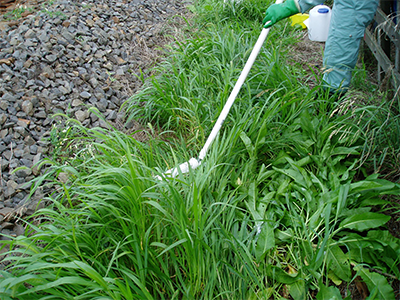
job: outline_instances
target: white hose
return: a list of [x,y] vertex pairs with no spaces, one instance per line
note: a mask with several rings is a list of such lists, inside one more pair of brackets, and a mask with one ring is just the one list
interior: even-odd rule
[[[205,157],[210,146],[215,139],[219,132],[240,90],[251,69],[270,30],[270,29],[263,28],[257,41],[236,83],[213,128],[203,147],[200,152],[198,159],[192,157],[189,161],[179,165],[179,166],[171,169],[162,174],[162,176],[156,176],[156,178],[160,180],[164,177],[175,177],[179,174],[179,170],[183,173],[189,172],[189,166],[193,169],[197,168]],[[278,4],[283,2],[283,0],[278,0],[274,3]]]

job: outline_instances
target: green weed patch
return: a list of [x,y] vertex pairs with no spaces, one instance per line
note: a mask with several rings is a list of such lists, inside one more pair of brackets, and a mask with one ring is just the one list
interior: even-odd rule
[[[54,191],[47,200],[51,205],[39,211],[27,222],[26,235],[5,241],[7,267],[1,271],[0,292],[2,299],[157,299],[350,299],[350,286],[361,278],[365,283],[372,299],[396,299],[391,283],[399,279],[400,241],[389,233],[387,210],[393,206],[387,197],[400,195],[400,184],[371,171],[368,165],[392,135],[384,131],[380,121],[384,110],[395,114],[395,101],[389,108],[382,104],[379,111],[347,101],[337,101],[327,96],[315,96],[319,88],[311,89],[298,80],[306,72],[287,62],[287,46],[296,41],[296,32],[282,22],[273,29],[209,154],[198,168],[171,180],[157,180],[157,175],[197,155],[221,110],[249,54],[261,27],[257,17],[267,4],[259,2],[205,1],[192,8],[199,16],[195,22],[196,30],[184,41],[177,41],[169,50],[170,55],[155,71],[141,92],[131,98],[125,107],[131,119],[140,119],[158,130],[158,136],[145,143],[137,141],[133,136],[114,129],[84,128],[76,120],[66,119],[67,129],[60,132],[55,128],[50,136],[55,155],[41,164],[49,166],[46,173],[34,182],[33,187],[45,186]],[[388,150],[397,147],[393,138]],[[213,22],[221,15],[220,23]]]

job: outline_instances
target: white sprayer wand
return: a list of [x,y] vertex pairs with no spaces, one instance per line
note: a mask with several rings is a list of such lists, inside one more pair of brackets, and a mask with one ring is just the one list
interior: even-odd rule
[[[183,163],[178,166],[167,171],[160,176],[156,176],[157,179],[176,177],[180,172],[185,173],[189,172],[189,166],[193,169],[197,168],[205,157],[208,150],[210,146],[215,139],[225,120],[243,84],[249,73],[270,30],[270,29],[263,28],[257,41],[242,71],[237,81],[212,130],[205,144],[201,150],[198,159],[192,158],[187,162]],[[276,3],[282,3],[284,0],[277,0]]]
[[254,62],[257,57],[262,46],[268,34],[270,29],[263,29],[249,57],[235,85],[213,128],[205,144],[201,150],[199,156],[200,161],[205,157],[208,150],[210,146],[216,137],[226,118],[241,88],[251,69]]

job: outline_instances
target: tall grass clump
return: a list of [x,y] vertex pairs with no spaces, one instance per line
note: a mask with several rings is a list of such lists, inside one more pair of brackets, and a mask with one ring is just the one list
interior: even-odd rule
[[397,98],[389,98],[385,97],[378,102],[375,101],[368,105],[358,108],[355,112],[363,116],[361,124],[361,130],[368,132],[368,137],[365,141],[364,152],[364,159],[369,170],[376,173],[383,173],[388,179],[399,182],[400,178],[400,107]]
[[115,130],[86,129],[76,124],[74,133],[87,143],[68,164],[52,163],[49,173],[68,175],[68,181],[46,178],[54,190],[50,206],[38,212],[27,226],[26,234],[5,243],[10,247],[6,260],[11,264],[1,274],[0,291],[4,299],[67,299],[75,297],[79,299],[240,299],[277,297],[289,293],[294,299],[302,299],[320,291],[323,295],[338,294],[338,289],[326,287],[331,283],[351,282],[354,271],[365,280],[379,280],[383,286],[375,292],[389,298],[393,293],[386,278],[373,270],[378,269],[394,277],[398,276],[399,242],[381,228],[390,218],[380,211],[388,203],[378,196],[382,194],[398,193],[399,186],[373,176],[355,182],[358,152],[362,147],[352,134],[358,129],[341,118],[330,116],[318,117],[311,114],[314,109],[324,109],[324,104],[317,107],[311,98],[284,103],[273,95],[263,98],[264,104],[248,111],[217,140],[205,163],[195,171],[172,180],[159,181],[153,176],[160,174],[156,169],[166,161],[174,161],[174,153],[170,153],[167,144],[155,141],[145,144]]
[[360,115],[360,130],[366,134],[365,143],[363,150],[363,161],[366,168],[371,172],[385,174],[385,178],[398,182],[400,178],[400,133],[399,120],[400,113],[399,90],[394,89],[389,85],[384,81],[379,85],[371,81],[368,72],[377,66],[370,66],[363,61],[369,59],[362,56],[360,65],[353,73],[351,94],[349,98],[353,99],[353,107],[355,114]]
[[[193,137],[199,137],[198,142],[202,143],[209,131],[204,132],[205,127],[209,129],[223,107],[244,65],[261,30],[259,20],[253,20],[251,15],[248,19],[242,13],[243,23],[224,20],[217,23],[206,23],[200,31],[196,31],[184,41],[178,41],[172,48],[170,54],[166,60],[156,68],[156,73],[147,83],[146,87],[132,98],[126,105],[131,118],[142,118],[144,122],[153,122],[164,129],[178,131]],[[255,86],[250,90],[251,94],[261,92],[269,88],[273,91],[277,86],[289,81],[296,86],[296,81],[288,75],[289,67],[281,63],[280,57],[285,45],[291,43],[294,39],[288,34],[288,28],[282,27],[283,32],[270,35],[275,41],[278,34],[280,38],[273,48],[264,47],[255,66],[249,77],[256,77],[256,80],[248,80]],[[238,98],[237,102],[245,101],[242,96],[246,93],[245,89]],[[268,78],[272,79],[270,83],[273,87],[269,87],[261,83],[268,82]],[[216,0],[213,4],[217,7],[222,3]],[[223,3],[224,8],[229,3]],[[262,82],[257,82],[259,77]],[[239,5],[249,5],[244,3]]]
[[178,180],[160,182],[154,178],[154,157],[165,157],[161,146],[154,148],[141,144],[130,137],[115,131],[88,130],[78,126],[80,137],[85,136],[86,146],[68,166],[53,164],[50,170],[56,174],[66,173],[69,178],[67,182],[54,181],[50,183],[55,190],[51,198],[52,204],[38,213],[27,227],[26,234],[8,242],[10,250],[5,260],[11,263],[6,271],[1,272],[0,292],[3,299],[69,299],[75,297],[81,299],[202,299],[234,297],[244,298],[262,283],[261,269],[255,267],[249,248],[253,236],[248,231],[249,217],[236,218],[240,210],[237,203],[243,199],[235,189],[229,189],[229,175],[232,165],[243,153],[230,153],[231,159],[217,169],[212,159],[221,159],[221,149],[233,151],[232,141],[239,141],[238,130],[234,130],[217,148],[210,160],[210,164],[187,178],[182,177]]
[[365,133],[363,152],[363,162],[369,173],[380,173],[385,174],[385,178],[398,182],[400,177],[400,162],[399,157],[400,137],[399,124],[400,104],[398,94],[400,90],[394,90],[383,83],[380,85],[371,81],[368,73],[371,67],[364,63],[362,56],[360,65],[353,73],[352,84],[352,88],[349,93],[349,98],[352,103],[352,108],[355,114],[359,116],[359,123],[360,131]]
[[[197,169],[173,179],[158,180],[156,176],[197,154],[220,112],[255,42],[260,24],[257,15],[263,4],[240,2],[206,1],[195,7],[199,15],[196,32],[172,46],[169,57],[157,68],[156,73],[125,106],[132,119],[141,118],[159,131],[159,136],[175,136],[168,139],[154,138],[144,143],[135,140],[134,136],[112,129],[87,129],[74,120],[66,120],[69,125],[62,138],[54,138],[60,154],[69,153],[69,159],[54,157],[41,163],[48,166],[47,172],[35,181],[34,187],[45,185],[54,192],[46,199],[48,206],[26,221],[26,234],[4,242],[6,268],[0,272],[0,294],[3,299],[283,299],[341,299],[349,296],[355,284],[363,281],[372,299],[395,299],[394,282],[399,279],[400,241],[390,234],[387,196],[400,195],[400,185],[370,173],[363,163],[366,142],[376,128],[378,118],[365,118],[373,109],[355,109],[352,102],[321,96],[297,80],[304,72],[287,63],[286,45],[296,40],[292,30],[283,22],[272,29],[269,37],[207,157]],[[223,16],[220,23],[213,22],[218,15]]]

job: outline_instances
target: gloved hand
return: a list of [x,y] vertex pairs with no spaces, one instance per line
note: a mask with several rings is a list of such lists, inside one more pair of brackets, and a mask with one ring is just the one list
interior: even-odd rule
[[285,2],[278,4],[273,4],[267,9],[266,14],[263,20],[264,28],[268,28],[275,24],[276,22],[300,12],[300,7],[297,1],[298,0],[286,0]]

